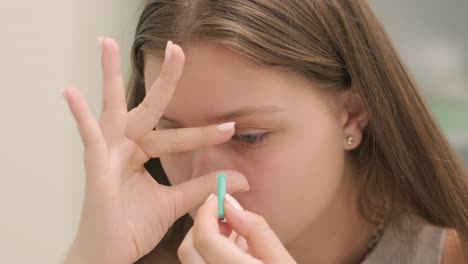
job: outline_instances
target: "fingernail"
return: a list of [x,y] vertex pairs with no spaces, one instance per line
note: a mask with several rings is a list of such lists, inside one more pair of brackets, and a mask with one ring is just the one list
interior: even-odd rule
[[205,203],[211,199],[211,197],[212,199],[214,195],[212,192],[205,201]]
[[170,59],[172,51],[172,41],[169,40],[166,45],[165,56],[165,61],[168,61]]
[[250,190],[250,186],[247,187],[247,188],[241,191],[240,192],[240,193],[249,191]]
[[237,210],[242,211],[243,209],[243,207],[239,204],[237,200],[229,194],[227,193],[225,196],[225,200],[232,206]]
[[217,126],[217,129],[222,132],[228,131],[232,129],[233,127],[234,129],[235,123],[236,122],[226,122],[228,123],[224,123]]

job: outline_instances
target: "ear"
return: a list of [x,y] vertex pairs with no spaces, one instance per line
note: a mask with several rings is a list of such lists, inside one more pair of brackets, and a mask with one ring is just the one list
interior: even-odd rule
[[361,97],[354,88],[349,90],[345,92],[343,100],[343,114],[342,116],[343,134],[344,135],[343,144],[345,150],[350,150],[354,149],[359,146],[362,141],[363,136],[363,132],[368,123],[369,115],[367,110],[364,105]]

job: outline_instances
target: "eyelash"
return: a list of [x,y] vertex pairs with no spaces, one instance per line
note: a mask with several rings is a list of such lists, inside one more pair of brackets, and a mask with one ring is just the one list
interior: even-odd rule
[[[270,135],[270,131],[265,133],[246,134],[240,135],[233,135],[232,139],[239,142],[239,143],[247,145],[249,147],[254,147],[258,146],[265,141],[265,139]],[[242,137],[247,137],[254,136],[259,136],[257,140],[254,142],[249,142],[241,138]]]

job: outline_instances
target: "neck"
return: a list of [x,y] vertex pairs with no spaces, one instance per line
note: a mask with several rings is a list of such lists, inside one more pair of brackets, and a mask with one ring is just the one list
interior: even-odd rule
[[[354,185],[348,181],[344,181],[337,197],[324,213],[295,238],[284,245],[295,260],[299,263],[322,263],[326,264],[345,263],[360,263],[363,257],[367,252],[369,240],[373,234],[376,227],[367,222],[361,215],[358,208],[358,201],[357,188],[349,188]],[[349,180],[353,177],[345,177]]]

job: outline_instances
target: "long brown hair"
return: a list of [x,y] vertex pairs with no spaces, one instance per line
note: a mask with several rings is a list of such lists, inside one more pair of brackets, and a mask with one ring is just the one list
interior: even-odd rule
[[[353,163],[359,171],[361,215],[374,222],[382,213],[394,220],[406,214],[414,214],[434,225],[456,229],[464,242],[468,242],[468,183],[463,165],[452,149],[423,101],[419,92],[388,36],[366,1],[321,0],[150,0],[145,3],[143,12],[137,26],[132,52],[132,72],[127,96],[129,109],[136,107],[145,95],[143,70],[145,56],[149,54],[161,58],[167,39],[182,44],[197,39],[218,42],[263,65],[283,67],[295,71],[313,82],[325,87],[344,90],[354,88],[362,98],[370,118],[365,130],[362,145],[352,153]],[[186,214],[168,233],[159,247],[180,242],[190,224],[190,219]],[[156,180],[164,184],[170,184],[157,158],[145,164]]]

